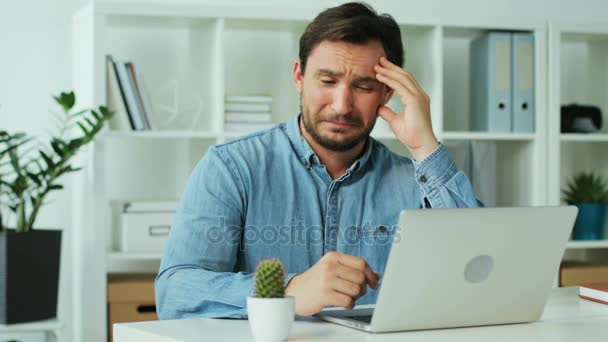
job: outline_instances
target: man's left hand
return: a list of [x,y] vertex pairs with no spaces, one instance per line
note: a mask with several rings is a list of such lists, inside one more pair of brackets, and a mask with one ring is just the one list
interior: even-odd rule
[[399,97],[404,107],[404,112],[398,114],[385,105],[379,108],[378,113],[390,126],[399,141],[407,147],[416,161],[421,161],[429,155],[440,145],[433,132],[430,114],[430,98],[417,83],[413,76],[402,68],[388,61],[385,57],[381,57],[380,64],[375,66],[376,76],[378,80],[394,90]]

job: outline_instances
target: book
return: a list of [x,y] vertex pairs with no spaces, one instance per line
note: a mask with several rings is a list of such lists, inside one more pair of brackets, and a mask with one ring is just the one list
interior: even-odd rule
[[118,80],[118,72],[114,61],[112,55],[106,55],[106,91],[107,97],[106,102],[109,110],[115,113],[109,123],[112,130],[129,131],[135,128],[127,108],[124,96],[124,92]]
[[147,93],[142,74],[140,73],[136,73],[133,69],[134,77],[138,93],[142,106],[144,115],[147,125],[148,129],[154,130],[156,127],[153,122],[152,118],[153,114],[152,111],[152,105]]
[[125,103],[132,121],[135,130],[145,130],[146,127],[138,100],[134,83],[134,81],[131,76],[127,62],[116,62],[118,73],[118,79],[123,90],[123,94],[125,99]]
[[150,129],[150,124],[147,116],[145,112],[140,89],[136,75],[134,63],[130,62],[125,62],[126,66],[129,73],[129,79],[132,84],[133,90],[137,105],[137,111],[141,118],[144,124],[145,129]]
[[247,132],[265,129],[272,127],[274,125],[271,123],[233,123],[227,122],[229,123],[225,123],[225,131],[240,132]]
[[226,103],[271,103],[272,101],[272,96],[268,95],[227,95],[225,99]]
[[257,112],[225,112],[225,122],[252,123],[268,123],[272,122],[272,117],[270,113]]
[[267,103],[225,103],[225,111],[228,112],[271,112],[271,104]]
[[581,285],[579,288],[579,297],[589,300],[605,304],[608,304],[608,283],[596,283],[592,284]]
[[174,212],[177,210],[178,202],[174,201],[134,201],[130,202],[125,202],[123,210],[126,213],[139,213],[162,212]]

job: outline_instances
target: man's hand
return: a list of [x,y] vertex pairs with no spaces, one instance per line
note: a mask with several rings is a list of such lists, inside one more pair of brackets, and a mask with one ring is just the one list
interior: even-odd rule
[[404,107],[404,112],[398,114],[386,106],[382,106],[378,111],[379,115],[389,124],[399,141],[407,147],[417,161],[421,161],[433,152],[440,145],[433,132],[431,123],[430,110],[430,98],[418,84],[412,75],[400,67],[388,61],[385,57],[381,57],[379,65],[375,65],[376,77],[378,80],[394,90],[399,97]]
[[294,296],[296,300],[296,314],[303,316],[309,316],[317,313],[327,306],[338,306],[349,310],[353,308],[355,300],[366,293],[366,288],[368,284],[374,289],[378,288],[379,275],[373,272],[367,263],[361,258],[337,252],[330,252],[323,256],[318,262],[305,272],[297,275],[291,279],[284,294]]

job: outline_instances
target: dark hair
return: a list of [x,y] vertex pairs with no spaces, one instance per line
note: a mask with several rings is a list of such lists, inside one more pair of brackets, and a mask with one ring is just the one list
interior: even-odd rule
[[299,47],[299,54],[302,74],[305,70],[308,56],[315,47],[323,41],[342,41],[354,44],[364,44],[376,40],[382,44],[388,60],[397,65],[403,66],[403,46],[399,26],[390,14],[378,15],[376,11],[368,4],[361,2],[349,2],[333,8],[329,8],[322,12],[308,25],[300,38]]

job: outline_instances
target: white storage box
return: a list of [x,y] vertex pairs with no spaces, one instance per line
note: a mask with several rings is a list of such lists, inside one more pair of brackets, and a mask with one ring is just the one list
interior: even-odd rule
[[158,213],[144,212],[139,213],[122,213],[120,248],[122,252],[162,253],[172,224],[175,218],[175,213],[171,212],[162,212]]

